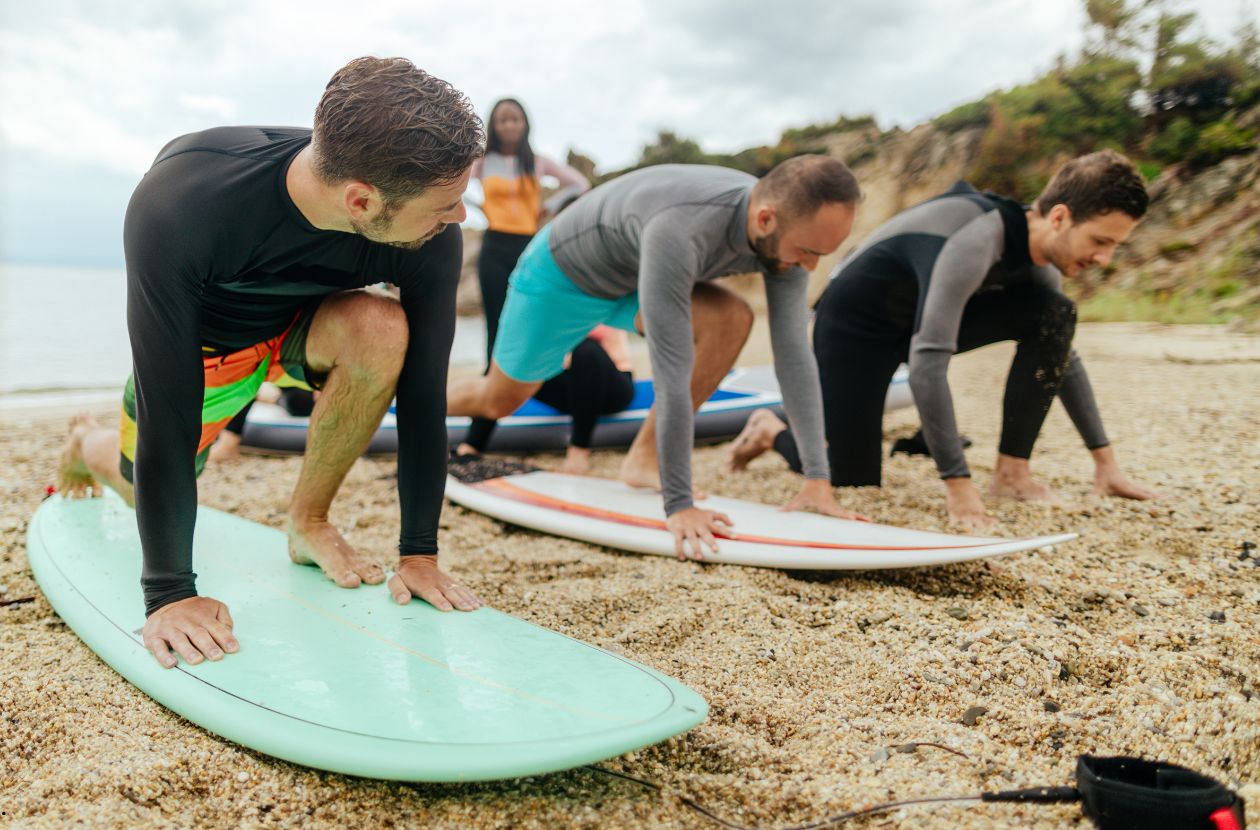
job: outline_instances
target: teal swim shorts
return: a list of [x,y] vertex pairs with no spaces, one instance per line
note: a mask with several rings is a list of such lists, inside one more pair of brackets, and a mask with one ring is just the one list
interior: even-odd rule
[[607,299],[593,296],[582,291],[561,270],[549,250],[549,226],[543,228],[529,243],[511,274],[504,308],[501,315],[493,355],[501,370],[514,380],[525,382],[542,382],[563,372],[565,358],[599,323],[633,332],[640,303],[637,292],[621,298]]

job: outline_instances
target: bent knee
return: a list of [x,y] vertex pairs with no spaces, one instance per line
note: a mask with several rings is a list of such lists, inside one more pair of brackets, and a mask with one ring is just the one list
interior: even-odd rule
[[498,394],[488,398],[483,408],[484,417],[496,420],[507,417],[517,410],[529,398],[528,394],[523,396]]
[[1042,305],[1041,315],[1042,327],[1062,337],[1072,338],[1077,320],[1077,311],[1076,304],[1069,298],[1060,292],[1049,292]]
[[698,310],[719,322],[728,333],[732,329],[746,332],[752,329],[754,313],[748,302],[733,292],[723,287],[706,283],[701,283],[695,287],[693,295]]
[[406,315],[400,302],[395,298],[367,292],[360,292],[353,314],[353,326],[355,335],[367,342],[374,342],[394,348],[405,347],[408,341],[409,329]]
[[317,335],[321,353],[326,358],[333,358],[332,362],[377,366],[396,372],[401,369],[408,341],[409,331],[406,315],[400,303],[394,298],[366,291],[355,291],[336,298],[336,304],[324,320],[316,319],[323,326]]

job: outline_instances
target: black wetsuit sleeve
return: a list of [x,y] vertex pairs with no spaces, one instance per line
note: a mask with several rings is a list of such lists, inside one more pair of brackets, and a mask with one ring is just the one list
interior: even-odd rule
[[[1083,363],[1076,350],[1072,349],[1058,392],[1059,398],[1087,448],[1092,450],[1107,446],[1109,442],[1089,378]],[[1061,273],[1055,268],[1048,266],[1037,269],[1034,281],[1061,292]]]
[[204,277],[191,263],[211,261],[203,240],[186,230],[199,224],[196,207],[172,197],[177,190],[178,171],[152,171],[138,187],[129,205],[124,226],[124,243],[128,277],[127,314],[136,398],[137,443],[133,473],[137,519],[143,554],[142,582],[147,615],[170,602],[197,595],[192,567],[192,545],[197,506],[195,458],[201,433],[201,413],[204,385],[200,337],[201,300]]
[[437,536],[447,470],[446,391],[449,356],[455,329],[455,299],[462,263],[462,238],[459,226],[452,225],[422,248],[423,263],[407,280],[400,280],[401,300],[409,327],[407,352],[397,388],[398,450],[398,487],[401,511],[400,555],[432,555],[438,552]]

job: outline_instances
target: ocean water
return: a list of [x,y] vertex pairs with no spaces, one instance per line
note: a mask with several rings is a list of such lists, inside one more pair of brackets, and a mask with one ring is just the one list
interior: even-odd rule
[[[82,268],[40,265],[0,264],[0,406],[94,400],[98,397],[119,394],[132,365],[125,318],[125,272],[121,269]],[[484,360],[484,321],[480,318],[459,318],[450,362],[477,365]]]

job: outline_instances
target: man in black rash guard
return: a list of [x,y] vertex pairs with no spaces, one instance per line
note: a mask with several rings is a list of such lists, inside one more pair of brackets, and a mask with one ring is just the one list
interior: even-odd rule
[[[817,305],[814,344],[823,390],[832,483],[840,487],[881,484],[881,428],[885,391],[899,363],[909,361],[911,385],[927,445],[945,483],[950,519],[974,527],[992,525],[966,464],[946,375],[952,355],[1008,339],[1019,343],[1006,385],[1001,443],[990,493],[998,497],[1048,501],[1054,494],[1032,476],[1028,460],[1049,408],[1057,393],[1095,460],[1095,492],[1137,499],[1153,499],[1159,494],[1128,479],[1120,470],[1102,424],[1084,366],[1071,347],[1076,318],[1074,305],[1060,290],[1061,276],[1076,277],[1086,266],[1105,266],[1147,209],[1148,197],[1140,175],[1125,157],[1106,150],[1073,160],[1058,172],[1032,208],[960,183],[947,193],[905,211],[880,226],[840,265]],[[729,463],[736,471],[773,445],[797,471],[801,469],[793,435],[784,423],[768,412],[757,412],[730,448]]]
[[[102,429],[88,416],[76,417],[62,458],[59,484],[67,497],[95,494],[104,482],[135,506],[144,555],[142,579],[147,615],[142,638],[160,664],[175,666],[172,649],[191,665],[239,649],[226,605],[196,592],[191,550],[197,503],[196,476],[215,436],[268,378],[323,389],[312,416],[306,454],[289,510],[289,554],[295,563],[316,564],[342,588],[385,581],[381,565],[351,548],[329,521],[330,504],[350,467],[366,446],[393,397],[398,397],[400,561],[388,589],[400,605],[417,595],[443,610],[473,610],[480,601],[437,567],[437,531],[446,471],[445,390],[462,253],[463,192],[484,144],[483,128],[463,94],[400,58],[359,58],[334,74],[316,110],[314,128],[221,127],[177,138],[163,149],[128,204],[124,235],[128,277],[128,320],[135,372],[125,392],[122,430]],[[381,282],[399,285],[400,300],[358,289]]]

